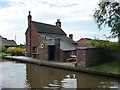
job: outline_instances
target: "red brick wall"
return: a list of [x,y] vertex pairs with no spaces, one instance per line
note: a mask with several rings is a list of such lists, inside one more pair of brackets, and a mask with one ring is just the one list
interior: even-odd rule
[[[120,54],[119,56],[120,53],[116,51],[117,52],[109,52],[109,55],[106,54],[108,53],[104,53],[104,51],[101,52],[101,49],[97,48],[88,48],[84,49],[78,49],[77,52],[77,62],[79,67],[84,67],[82,68],[87,67],[94,65],[98,65],[96,64],[102,63],[106,61],[110,61],[110,59],[113,60],[111,59],[115,60],[115,59],[119,60],[120,58]],[[107,57],[105,56],[107,55]]]
[[77,55],[77,63],[79,67],[84,67],[82,68],[86,67],[85,58],[85,50],[84,49],[81,49],[77,50],[76,57]]
[[29,56],[30,54],[30,31],[28,29],[26,32],[26,50],[28,54]]
[[59,57],[61,62],[67,62],[67,59],[71,57],[70,56],[72,52],[70,51],[64,51],[60,50],[60,56]]
[[[40,43],[39,47],[38,48],[39,58],[42,59],[48,60],[48,46],[43,42]],[[44,44],[44,48],[41,48],[40,44],[41,46],[41,44]],[[43,39],[43,41],[44,41],[44,40]]]
[[[33,51],[33,47],[36,47],[37,50],[37,52],[35,52],[39,54],[39,56],[42,56],[42,55],[40,55],[42,53],[38,52],[39,50],[38,50],[39,48],[38,48],[42,42],[44,42],[44,38],[40,35],[35,28],[34,25],[31,23],[31,53],[30,53],[30,30],[28,30],[26,31],[26,48],[29,55],[31,55],[32,56],[32,54],[34,51]],[[39,53],[40,53],[40,54]],[[44,55],[44,54],[43,55]]]
[[94,48],[87,48],[85,49],[78,49],[77,52],[77,62],[79,67],[84,67],[82,68],[87,67],[88,67],[96,64],[101,61],[100,53],[99,53],[98,49]]
[[[59,50],[59,55],[57,55],[58,59],[57,61],[63,62],[64,60],[63,61],[64,57],[63,59],[64,52],[60,49]],[[58,51],[57,50],[57,52],[58,52]],[[55,51],[55,53],[56,53],[56,52]]]
[[70,59],[71,51],[66,51],[62,53],[64,54],[63,57],[64,59],[62,60],[66,62],[69,57]]

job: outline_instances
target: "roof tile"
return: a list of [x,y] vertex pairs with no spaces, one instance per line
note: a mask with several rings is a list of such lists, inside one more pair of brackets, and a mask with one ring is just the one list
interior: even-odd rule
[[47,24],[33,21],[32,22],[39,33],[46,33],[53,34],[66,35],[66,33],[60,28],[54,25]]

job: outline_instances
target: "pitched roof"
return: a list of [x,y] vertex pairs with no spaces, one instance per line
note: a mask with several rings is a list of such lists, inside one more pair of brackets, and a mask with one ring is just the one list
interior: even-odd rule
[[7,40],[3,41],[3,45],[8,46],[16,46],[17,45],[15,41],[13,40],[8,40],[6,41]]
[[89,38],[81,38],[81,39],[77,41],[77,45],[80,46],[88,46],[88,43],[93,40]]
[[2,38],[4,37],[0,36],[1,41],[0,45],[1,44],[5,46],[16,46],[17,45],[15,41],[13,40],[7,40],[7,38]]
[[44,35],[42,36],[46,38],[45,42],[46,40],[47,45],[55,45],[55,38],[58,37],[60,38],[60,49],[64,51],[76,50],[76,45],[75,44],[76,42],[67,37],[68,36],[62,35],[48,34],[42,34],[40,35]]
[[47,24],[39,22],[33,21],[32,22],[34,25],[36,29],[39,33],[46,33],[53,34],[62,35],[66,35],[66,33],[60,28],[54,25]]

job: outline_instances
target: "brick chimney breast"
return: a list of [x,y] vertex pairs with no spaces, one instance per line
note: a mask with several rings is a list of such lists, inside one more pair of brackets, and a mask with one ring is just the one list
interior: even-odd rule
[[57,19],[56,26],[59,26],[57,27],[61,28],[61,24],[60,19]]
[[31,12],[29,10],[28,21],[28,25],[32,20]]
[[28,37],[29,37],[29,44],[31,45],[28,46],[30,49],[29,53],[31,57],[32,53],[32,46],[31,41],[32,43],[31,38],[31,23],[32,19],[31,12],[29,10],[28,21],[28,27],[29,33],[30,33]]

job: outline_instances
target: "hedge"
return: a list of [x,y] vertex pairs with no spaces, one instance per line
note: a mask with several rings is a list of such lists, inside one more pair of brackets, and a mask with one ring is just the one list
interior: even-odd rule
[[7,48],[6,52],[12,54],[10,55],[19,56],[23,56],[26,50],[25,48],[17,47],[11,47]]

